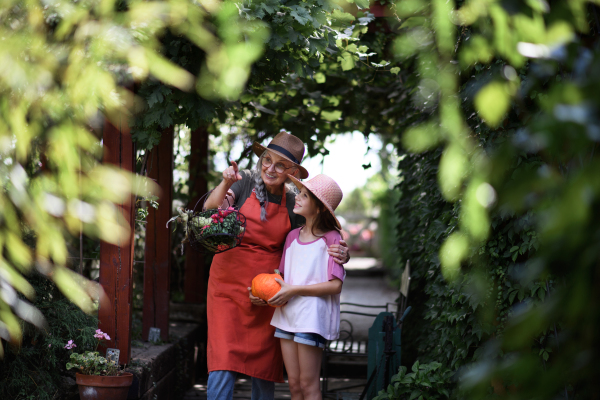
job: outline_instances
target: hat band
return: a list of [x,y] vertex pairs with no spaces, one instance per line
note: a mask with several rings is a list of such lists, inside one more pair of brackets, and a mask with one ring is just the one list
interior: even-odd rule
[[286,149],[280,146],[272,144],[270,144],[266,147],[268,148],[279,152],[286,156],[292,161],[297,164],[300,164],[300,161],[297,160],[295,156]]

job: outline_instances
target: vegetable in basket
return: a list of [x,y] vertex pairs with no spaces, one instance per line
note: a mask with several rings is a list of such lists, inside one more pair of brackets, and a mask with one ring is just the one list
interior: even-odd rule
[[214,209],[196,213],[196,212],[182,208],[178,208],[179,215],[170,219],[167,223],[167,227],[170,222],[183,223],[185,236],[182,242],[182,252],[184,243],[190,243],[191,246],[200,251],[207,251],[215,253],[219,253],[235,247],[241,243],[241,239],[245,230],[245,217],[241,214],[233,207],[229,207],[226,209]]

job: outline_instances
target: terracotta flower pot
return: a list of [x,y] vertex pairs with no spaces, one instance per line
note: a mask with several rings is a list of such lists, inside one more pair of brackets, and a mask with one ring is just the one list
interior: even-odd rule
[[129,389],[133,380],[133,374],[125,372],[118,376],[109,376],[87,375],[76,373],[76,382],[79,387],[80,400],[127,400]]

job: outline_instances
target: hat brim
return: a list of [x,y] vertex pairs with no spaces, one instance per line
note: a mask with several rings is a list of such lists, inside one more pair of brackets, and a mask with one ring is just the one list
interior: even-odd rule
[[336,226],[341,230],[342,228],[340,223],[336,216],[334,211],[327,202],[322,199],[319,195],[312,191],[310,187],[307,186],[299,180],[291,175],[287,174],[297,188],[300,190],[303,186],[322,202],[331,214],[336,222]]
[[299,164],[298,164],[293,161],[288,157],[281,153],[277,151],[272,149],[268,149],[257,142],[253,142],[252,149],[255,154],[259,157],[263,154],[265,150],[268,150],[282,157],[291,162],[296,166],[299,168],[301,174],[300,177],[302,179],[306,179],[309,175],[308,171],[303,167]]

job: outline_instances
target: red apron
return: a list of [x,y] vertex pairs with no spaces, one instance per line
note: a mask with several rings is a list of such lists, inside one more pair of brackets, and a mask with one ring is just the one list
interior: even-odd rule
[[250,303],[247,288],[251,286],[252,278],[261,273],[271,273],[279,267],[284,243],[291,226],[284,193],[281,204],[267,203],[267,222],[260,221],[260,204],[253,192],[239,211],[246,217],[246,230],[241,244],[236,248],[214,256],[210,271],[207,298],[208,341],[207,346],[208,371],[223,370],[234,371],[269,381],[283,382],[283,362],[279,340],[274,337],[275,328],[270,324],[275,308],[267,306],[255,306]]

